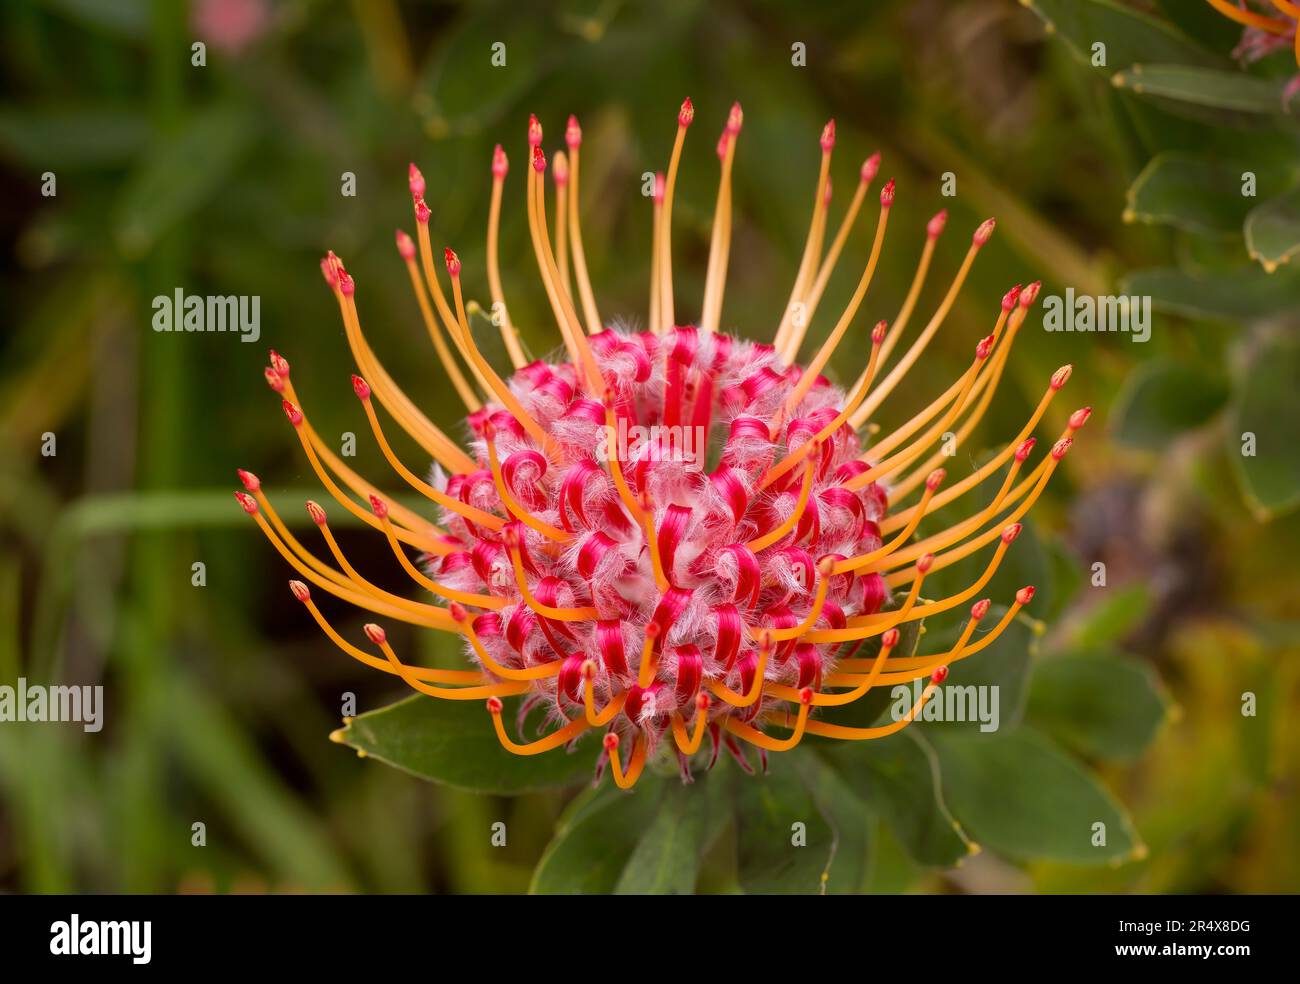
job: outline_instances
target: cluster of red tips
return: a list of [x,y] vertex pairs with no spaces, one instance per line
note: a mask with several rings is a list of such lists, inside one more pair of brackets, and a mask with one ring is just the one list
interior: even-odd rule
[[1072,438],[1064,438],[1056,443],[1053,447],[1051,453],[1052,457],[1059,462],[1068,452],[1073,443]]
[[270,367],[282,378],[287,379],[290,374],[290,366],[288,362],[274,350],[270,351]]
[[1022,285],[1017,284],[1006,293],[1002,300],[1002,310],[1009,312],[1015,307],[1022,289]]
[[977,246],[983,246],[988,242],[992,235],[996,224],[995,219],[991,218],[983,222],[977,229],[973,235],[973,243]]
[[946,477],[946,470],[942,468],[938,468],[931,472],[927,477],[925,483],[926,488],[932,492],[937,490]]
[[826,124],[823,129],[820,139],[820,145],[824,153],[828,153],[832,150],[835,143],[835,122],[832,118]]
[[860,179],[863,184],[870,184],[878,174],[881,162],[881,153],[875,152],[862,163],[860,170]]
[[388,506],[386,502],[378,496],[371,494],[369,500],[372,510],[376,516],[382,519],[388,516]]
[[1071,429],[1076,430],[1080,429],[1086,424],[1092,413],[1092,408],[1087,406],[1075,411],[1069,419],[1069,425]]
[[942,233],[946,225],[948,214],[946,209],[940,211],[930,219],[927,225],[927,236],[931,239],[937,239]]
[[947,665],[936,668],[931,677],[931,682],[936,685],[942,684],[946,679],[949,673],[949,669]]
[[917,571],[921,574],[927,573],[931,568],[935,559],[934,555],[930,553],[926,553],[917,560],[915,566]]
[[354,374],[351,377],[352,385],[355,393],[360,400],[364,402],[370,398],[371,392],[369,385],[363,378]]
[[1028,459],[1036,442],[1036,438],[1030,437],[1023,442],[1017,449],[1015,453],[1016,460],[1022,463]]
[[877,346],[882,345],[888,331],[888,325],[886,321],[882,319],[873,328],[871,337],[872,345]]
[[582,131],[578,121],[575,115],[570,115],[568,119],[565,133],[567,146],[571,149],[577,148],[581,144],[582,138]]
[[431,218],[431,211],[423,199],[416,200],[414,212],[417,222],[423,225],[427,225]]
[[740,102],[735,102],[730,109],[726,125],[726,129],[727,133],[734,137],[740,133],[743,125],[743,112]]
[[296,427],[300,426],[303,422],[303,416],[299,409],[292,403],[287,400],[282,400],[282,407],[291,424]]
[[308,500],[306,506],[309,516],[316,525],[323,526],[327,523],[327,515],[321,506],[313,500]]
[[545,171],[547,162],[545,155],[540,146],[534,146],[532,152],[532,166],[536,172],[541,173]]
[[540,146],[543,140],[543,132],[542,127],[535,114],[530,114],[528,126],[528,139],[529,145],[535,148]]
[[297,580],[290,580],[288,583],[292,593],[297,600],[304,603],[310,599],[310,593],[307,586],[304,582]]
[[888,208],[892,206],[895,196],[895,181],[892,177],[886,183],[882,189],[880,195],[880,201],[882,208]]
[[991,334],[982,339],[978,344],[976,350],[976,359],[983,360],[987,358],[991,352],[995,342],[995,336]]
[[416,250],[415,244],[408,234],[400,229],[396,231],[395,238],[396,245],[400,256],[406,260],[410,260],[414,258]]
[[372,623],[368,623],[363,626],[364,631],[371,642],[378,646],[382,646],[386,641],[386,633],[379,625]]
[[414,163],[410,163],[408,173],[408,184],[413,199],[417,201],[423,199],[426,189],[426,182],[421,172]]
[[1022,292],[1020,296],[1020,305],[1025,308],[1029,307],[1033,304],[1037,297],[1042,285],[1041,281],[1035,281],[1026,287]]
[[678,121],[679,125],[682,129],[689,127],[694,118],[694,108],[690,98],[686,97],[681,105],[678,116]]
[[503,179],[506,175],[508,171],[508,157],[499,143],[494,148],[492,162],[492,173],[495,179]]
[[973,620],[977,622],[983,619],[987,613],[991,603],[990,599],[982,599],[974,604],[971,609],[971,616]]
[[1019,535],[1023,527],[1022,523],[1014,523],[1004,528],[1001,534],[1002,541],[1007,544],[1011,544]]
[[901,632],[896,628],[891,628],[881,635],[881,644],[882,648],[891,650],[897,647],[900,640]]
[[234,495],[237,500],[246,513],[253,515],[258,512],[258,508],[256,500],[250,495],[244,492],[235,491]]
[[254,493],[260,490],[260,480],[255,474],[238,468],[236,473],[247,491]]
[[1034,596],[1036,588],[1033,585],[1022,587],[1016,594],[1016,602],[1022,606],[1028,605]]
[[449,274],[453,279],[459,276],[461,269],[461,264],[457,255],[449,246],[444,251],[444,259]]

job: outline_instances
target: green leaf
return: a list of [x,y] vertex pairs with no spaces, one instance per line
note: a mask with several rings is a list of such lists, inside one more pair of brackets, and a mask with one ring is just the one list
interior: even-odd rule
[[605,894],[614,890],[642,836],[664,791],[664,784],[647,775],[632,791],[624,791],[607,782],[580,795],[570,806],[558,824],[555,836],[546,849],[534,873],[530,889],[532,894]]
[[835,834],[800,778],[798,766],[803,757],[797,753],[780,753],[769,757],[769,773],[764,776],[740,776],[735,783],[734,807],[737,840],[739,881],[746,892],[814,894],[820,891],[835,849]]
[[1075,648],[1087,650],[1095,649],[1118,642],[1134,627],[1149,610],[1152,603],[1151,591],[1147,584],[1141,581],[1101,591],[1102,599],[1091,605],[1072,622],[1069,628],[1070,644]]
[[[1021,719],[1032,658],[1037,650],[1037,633],[1026,621],[1018,618],[1010,623],[1001,635],[983,649],[952,664],[943,688],[923,708],[920,718],[925,734],[936,728],[983,732],[1013,727]],[[1008,606],[991,606],[981,625],[972,636],[971,643],[976,644],[1004,615]],[[930,652],[942,653],[954,643],[962,622],[949,628],[944,643],[936,640]],[[912,685],[905,697],[899,696],[909,707],[920,694],[923,681]]]
[[1171,151],[1158,154],[1147,164],[1128,190],[1125,220],[1168,224],[1197,233],[1222,234],[1238,234],[1250,210],[1251,201],[1241,194],[1241,176],[1245,167],[1220,156]]
[[1300,295],[1300,273],[1289,268],[1270,275],[1253,266],[1230,272],[1194,275],[1175,268],[1156,268],[1137,271],[1123,280],[1120,288],[1122,295],[1151,296],[1153,309],[1189,317],[1242,321],[1271,315],[1281,308],[1293,306]]
[[1171,440],[1206,423],[1226,404],[1229,392],[1226,380],[1206,370],[1162,359],[1145,362],[1129,376],[1115,403],[1110,422],[1112,432],[1116,440],[1129,446],[1157,452],[1165,450]]
[[1255,77],[1238,72],[1170,64],[1134,64],[1129,68],[1112,76],[1112,84],[1140,95],[1235,114],[1284,116],[1282,95],[1285,81]]
[[[451,701],[416,695],[378,710],[359,715],[336,734],[346,744],[374,758],[422,778],[468,790],[509,795],[569,784],[592,774],[600,743],[584,740],[571,755],[560,748],[537,756],[515,756],[500,745],[482,701]],[[514,701],[508,700],[502,716],[504,722],[514,722]]]
[[[1145,852],[1125,811],[1098,782],[1075,761],[1048,739],[1024,725],[1013,731],[984,736],[940,730],[926,732],[937,752],[946,800],[955,817],[975,842],[1015,861],[1052,860],[1080,863],[1116,863],[1141,857]],[[1094,846],[1098,823],[1104,824],[1105,845]]]
[[691,785],[667,779],[653,815],[627,861],[615,889],[619,894],[691,894],[694,890],[702,854],[726,815],[719,805],[725,802],[720,794],[725,781],[720,773],[709,773]]
[[1081,755],[1122,762],[1134,761],[1143,753],[1168,715],[1168,705],[1151,667],[1130,657],[1099,655],[1069,655],[1043,660],[1037,665],[1031,678],[1027,719],[1068,748]]
[[1246,218],[1244,230],[1247,249],[1253,259],[1257,260],[1267,272],[1272,273],[1280,265],[1288,262],[1300,249],[1300,187],[1287,194],[1262,203],[1252,210]]
[[[62,107],[43,106],[0,110],[0,149],[30,167],[39,169],[82,168],[118,164],[135,156],[145,144],[149,134],[148,121],[142,112],[108,107]],[[87,139],[87,134],[93,134],[95,139]]]
[[[1259,340],[1248,355],[1245,366],[1237,378],[1227,435],[1227,453],[1240,482],[1245,497],[1258,519],[1266,520],[1300,505],[1300,388],[1300,338],[1293,332],[1278,332]],[[1247,434],[1253,435],[1253,454],[1244,454]]]
[[928,744],[913,733],[910,725],[904,732],[867,742],[852,744],[841,743],[821,749],[823,760],[864,805],[884,818],[912,857],[923,864],[947,868],[959,863],[974,850],[945,805],[940,788],[938,763]]
[[860,894],[866,890],[872,865],[873,834],[878,822],[874,814],[829,763],[814,755],[801,755],[799,769],[804,782],[822,815],[830,826],[833,834],[832,850],[827,865],[824,891],[828,894]]
[[1110,0],[1020,0],[1042,18],[1050,31],[1060,37],[1080,60],[1092,64],[1094,43],[1106,44],[1106,68],[1113,70],[1127,67],[1140,60],[1207,65],[1218,64],[1222,62],[1166,22]]

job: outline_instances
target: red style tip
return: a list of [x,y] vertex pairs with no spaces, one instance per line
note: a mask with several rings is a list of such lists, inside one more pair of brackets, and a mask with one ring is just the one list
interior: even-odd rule
[[1028,605],[1033,598],[1036,590],[1034,586],[1030,585],[1024,587],[1017,592],[1016,597],[1016,602],[1022,606]]
[[582,677],[586,680],[593,680],[596,672],[596,665],[594,661],[587,659],[581,664],[580,671]]
[[743,125],[743,111],[740,102],[734,102],[729,112],[726,127],[727,132],[734,137],[739,134]]
[[382,627],[373,623],[367,623],[362,627],[365,633],[372,643],[378,646],[382,646],[386,641],[386,633]]
[[659,638],[661,632],[661,628],[658,622],[649,622],[646,626],[644,632],[645,637],[652,640]]
[[327,523],[327,515],[321,506],[313,500],[308,500],[306,506],[309,516],[316,525],[323,526]]
[[613,752],[617,747],[619,743],[619,736],[613,732],[609,732],[603,737],[602,742],[604,749],[608,752]]
[[946,469],[939,468],[930,473],[925,482],[926,488],[934,492],[942,483],[946,476]]
[[821,558],[817,561],[816,568],[819,575],[824,578],[829,578],[833,573],[834,566],[836,561],[834,556],[826,555]]
[[351,275],[340,269],[339,278],[339,288],[342,294],[347,297],[352,297],[355,293],[355,282]]
[[487,708],[490,714],[494,715],[498,715],[502,712],[503,704],[499,697],[493,696],[486,701]]
[[992,351],[995,341],[995,336],[991,334],[981,340],[978,344],[976,350],[976,359],[981,360],[986,359]]
[[1029,285],[1022,291],[1019,302],[1021,306],[1027,308],[1033,304],[1037,297],[1042,285],[1042,281],[1035,281]]
[[888,208],[892,206],[895,195],[895,180],[891,177],[881,190],[880,201],[882,208]]
[[423,199],[415,201],[414,212],[417,222],[423,225],[427,225],[431,217],[431,211]]
[[949,668],[946,666],[940,666],[931,674],[931,682],[937,685],[942,684],[946,679],[949,673]]
[[927,235],[929,239],[937,239],[942,233],[946,225],[948,215],[946,209],[940,211],[930,219],[927,225]]
[[991,237],[996,224],[995,219],[991,218],[981,224],[974,233],[972,239],[974,245],[979,246],[985,245]]
[[873,346],[878,346],[882,344],[886,336],[888,328],[887,322],[882,319],[873,327],[871,338]]
[[426,190],[426,182],[421,172],[415,164],[410,163],[408,173],[408,184],[413,200],[419,200],[423,198]]
[[396,231],[395,238],[396,245],[400,256],[404,259],[408,260],[414,258],[416,251],[415,244],[408,234],[400,229]]
[[542,174],[546,169],[547,162],[545,155],[540,146],[534,146],[532,153],[532,165],[535,171]]
[[1008,312],[1014,308],[1016,304],[1022,289],[1022,285],[1017,284],[1005,294],[1002,300],[1002,310]]
[[814,695],[813,690],[809,687],[805,687],[800,690],[799,695],[800,703],[805,706],[811,705],[813,700]]
[[1017,461],[1022,463],[1028,459],[1036,442],[1036,438],[1031,437],[1025,440],[1017,449],[1015,453],[1015,457]]
[[1088,406],[1075,411],[1069,419],[1069,427],[1073,430],[1079,430],[1086,424],[1092,413],[1092,408]]
[[1055,371],[1051,378],[1051,389],[1056,390],[1061,389],[1069,379],[1072,373],[1072,365],[1068,364]]
[[497,429],[494,423],[489,419],[483,421],[481,431],[486,441],[493,441],[497,433]]
[[452,601],[449,605],[448,609],[450,617],[455,621],[462,624],[467,618],[467,613],[465,608],[461,603]]
[[502,533],[502,537],[505,544],[509,550],[518,550],[520,546],[520,537],[517,529],[512,526],[506,526]]
[[973,620],[977,622],[984,618],[988,611],[991,603],[990,599],[982,599],[974,604],[971,609],[971,616]]
[[253,497],[244,492],[235,491],[234,495],[237,500],[246,513],[253,515],[257,514],[258,508],[256,501]]
[[369,385],[363,378],[357,375],[353,374],[351,378],[353,388],[356,395],[361,401],[365,402],[370,398],[371,392]]
[[820,144],[823,152],[828,153],[832,150],[835,143],[836,135],[834,118],[828,121],[823,130],[820,139]]
[[870,184],[878,174],[881,162],[881,153],[875,152],[862,163],[860,170],[860,181],[865,184]]
[[297,600],[304,603],[310,599],[310,593],[308,587],[304,582],[297,580],[290,580],[288,583],[292,593]]
[[1023,524],[1019,523],[1014,523],[1004,528],[1001,534],[1002,541],[1007,544],[1011,544],[1019,535],[1023,528]]
[[1056,443],[1052,448],[1051,455],[1055,460],[1060,461],[1069,451],[1073,443],[1072,438],[1064,438]]
[[891,628],[881,635],[881,644],[882,648],[892,650],[898,646],[901,634],[897,628]]
[[388,516],[388,506],[386,502],[378,496],[371,494],[369,500],[372,510],[377,517],[382,519]]
[[260,479],[254,474],[242,469],[237,469],[237,474],[245,488],[249,492],[255,493],[260,490]]
[[282,393],[285,388],[284,380],[270,367],[264,368],[264,377],[271,388],[278,393]]
[[707,712],[711,705],[711,701],[709,697],[706,693],[701,692],[697,694],[695,702],[697,710],[702,713]]
[[566,130],[566,143],[570,149],[580,146],[582,139],[582,131],[576,116],[571,114],[568,118]]
[[290,366],[288,362],[274,350],[270,350],[270,364],[272,369],[281,377],[287,379],[290,374]]
[[535,148],[539,147],[543,140],[543,132],[542,127],[535,114],[530,114],[528,126],[528,139],[529,145]]
[[694,118],[695,111],[691,99],[687,96],[681,105],[678,116],[678,122],[680,127],[684,129],[689,127]]
[[449,247],[444,249],[444,259],[449,275],[453,278],[457,278],[461,270],[461,264],[456,253]]
[[508,171],[508,157],[499,143],[494,148],[492,160],[491,172],[495,179],[503,179],[506,175]]
[[930,570],[934,562],[935,558],[933,554],[927,553],[918,558],[915,566],[919,573],[924,574]]
[[282,408],[292,425],[298,428],[303,422],[303,416],[299,409],[293,404],[287,400],[282,400]]

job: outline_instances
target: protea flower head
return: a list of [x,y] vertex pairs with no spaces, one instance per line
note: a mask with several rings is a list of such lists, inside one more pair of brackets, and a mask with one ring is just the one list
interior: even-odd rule
[[[1291,49],[1300,69],[1300,34],[1297,29],[1300,24],[1300,3],[1288,0],[1206,0],[1210,5],[1226,17],[1243,26],[1242,38],[1232,55],[1248,63],[1257,61],[1283,49]],[[1300,90],[1300,74],[1296,74],[1284,89],[1282,99],[1284,107]]]
[[[882,370],[904,337],[946,220],[942,211],[928,223],[914,280],[894,323],[865,328],[859,318],[881,252],[896,191],[892,179],[880,189],[875,235],[855,291],[823,342],[803,365],[797,361],[832,270],[879,171],[879,154],[862,164],[851,203],[826,249],[834,124],[825,126],[806,248],[771,345],[719,332],[730,246],[731,174],[742,126],[740,105],[732,108],[719,141],[720,183],[698,324],[681,324],[673,286],[672,207],[681,149],[695,112],[688,99],[681,108],[669,166],[655,188],[648,327],[636,332],[602,320],[585,262],[578,204],[582,130],[570,116],[565,151],[554,154],[555,237],[548,216],[542,127],[529,120],[526,198],[533,249],[563,348],[556,361],[527,361],[503,295],[496,245],[507,158],[499,146],[493,156],[485,286],[514,372],[504,379],[477,348],[468,323],[461,262],[450,248],[436,265],[424,177],[411,166],[416,238],[399,231],[396,242],[438,357],[467,409],[465,449],[430,421],[387,373],[361,331],[356,283],[333,252],[321,261],[359,371],[351,383],[379,447],[401,480],[430,501],[437,521],[390,498],[335,456],[313,427],[280,354],[265,371],[307,457],[331,498],[382,536],[424,600],[383,590],[358,572],[340,549],[321,505],[308,503],[333,563],[295,540],[251,473],[237,499],[300,577],[289,585],[332,642],[349,655],[436,699],[484,701],[503,747],[521,756],[542,753],[604,731],[598,778],[607,764],[618,786],[631,787],[652,757],[676,755],[685,779],[707,733],[713,762],[723,747],[752,770],[743,742],[765,753],[794,748],[807,733],[857,741],[889,735],[912,722],[955,662],[973,656],[997,638],[1034,593],[1022,588],[997,624],[972,639],[991,602],[978,599],[1090,410],[1077,410],[1051,451],[1030,467],[1035,429],[1071,370],[1057,370],[1021,431],[990,461],[946,488],[941,438],[950,432],[963,442],[990,405],[1016,335],[1035,300],[1039,284],[1013,288],[989,305],[992,331],[971,345],[970,365],[906,425],[862,443],[863,428],[916,363],[944,321],[994,223],[981,223],[936,313],[886,374]],[[325,591],[381,617],[463,637],[469,665],[461,670],[425,668],[402,661],[379,624],[367,624],[365,649],[342,637],[313,603],[312,590]],[[886,725],[855,727],[822,721],[820,709],[852,703],[879,685],[929,680],[910,713]],[[900,626],[975,603],[954,646],[937,654],[900,651]],[[991,502],[947,529],[913,540],[923,516],[965,495],[1006,465],[1007,472]],[[870,332],[868,364],[846,392],[820,374],[850,330]],[[982,575],[958,593],[932,601],[921,597],[926,576],[977,552],[988,555]],[[396,457],[384,430],[396,423],[436,462],[424,477]],[[516,737],[531,711],[545,712],[544,735],[528,742]],[[517,722],[503,722],[503,697],[522,696]],[[853,655],[869,639],[879,647],[866,658]]]

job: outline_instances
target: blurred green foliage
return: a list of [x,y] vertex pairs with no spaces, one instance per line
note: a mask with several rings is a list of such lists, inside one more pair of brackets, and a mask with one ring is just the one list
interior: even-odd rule
[[[1297,310],[1296,120],[1279,95],[1294,66],[1287,51],[1243,70],[1230,59],[1237,29],[1203,5],[1182,0],[904,0],[816,5],[770,0],[425,4],[283,0],[241,41],[235,0],[16,0],[3,6],[0,166],[4,172],[4,289],[11,302],[0,383],[0,678],[105,683],[108,726],[94,736],[68,726],[0,725],[0,888],[23,891],[806,891],[1294,891],[1300,884],[1297,802],[1300,491]],[[712,136],[735,98],[747,111],[736,169],[736,238],[723,327],[770,339],[802,246],[822,122],[837,118],[837,200],[863,157],[879,148],[900,192],[864,323],[893,316],[909,283],[927,217],[943,205],[951,214],[935,267],[953,269],[970,230],[991,213],[1000,225],[922,368],[885,411],[901,422],[960,370],[1009,284],[1042,277],[1045,292],[1149,294],[1159,311],[1151,339],[1024,330],[978,439],[992,448],[1017,430],[1057,365],[1074,363],[1068,406],[1053,406],[1041,433],[1054,434],[1077,404],[1098,408],[992,590],[1037,583],[1036,618],[952,674],[954,683],[1001,682],[1006,732],[984,737],[928,721],[868,749],[807,746],[753,782],[727,763],[689,789],[654,775],[631,797],[555,784],[586,775],[586,761],[506,763],[481,794],[464,790],[482,768],[433,748],[459,711],[416,700],[354,722],[349,738],[367,760],[327,741],[348,690],[371,712],[403,696],[399,685],[342,659],[283,588],[286,570],[228,497],[236,465],[258,472],[277,502],[305,498],[315,484],[261,375],[265,346],[281,350],[322,434],[365,433],[347,382],[351,356],[316,263],[326,247],[348,260],[371,342],[440,427],[460,434],[459,413],[426,342],[392,243],[392,228],[410,224],[405,162],[423,165],[437,234],[481,271],[491,145],[500,141],[521,167],[526,114],[536,111],[554,142],[569,111],[584,123],[583,237],[604,312],[642,322],[651,212],[639,193],[642,173],[664,166],[677,102],[689,93],[698,110],[677,193],[674,226],[679,298],[700,296],[716,178]],[[262,340],[150,331],[150,300],[184,291],[261,296]],[[516,182],[508,184],[502,250],[506,290],[531,352],[553,350]],[[345,550],[387,588],[403,586],[383,544],[342,530]],[[414,720],[430,784],[370,759],[402,760],[384,743]],[[432,633],[401,639],[406,651],[457,666],[454,644]],[[772,853],[792,810],[808,818],[808,851]],[[830,373],[853,379],[868,350],[864,333],[841,346]],[[1104,859],[1068,826],[1084,816],[1108,822]],[[847,268],[832,280],[826,311],[852,290]],[[328,615],[353,638],[361,616],[333,605]],[[387,474],[364,438],[357,470]],[[865,252],[867,229],[856,229],[845,255]],[[1242,171],[1256,174],[1258,196],[1242,198]],[[939,197],[944,172],[957,176],[957,196]],[[498,820],[511,832],[502,849],[488,839]],[[207,824],[207,847],[191,846],[193,823]],[[357,196],[339,195],[344,171],[356,175]],[[807,45],[807,67],[791,66],[793,43]],[[506,43],[507,67],[492,67],[493,43]],[[928,625],[926,649],[954,626]],[[921,301],[936,303],[942,272]]]

